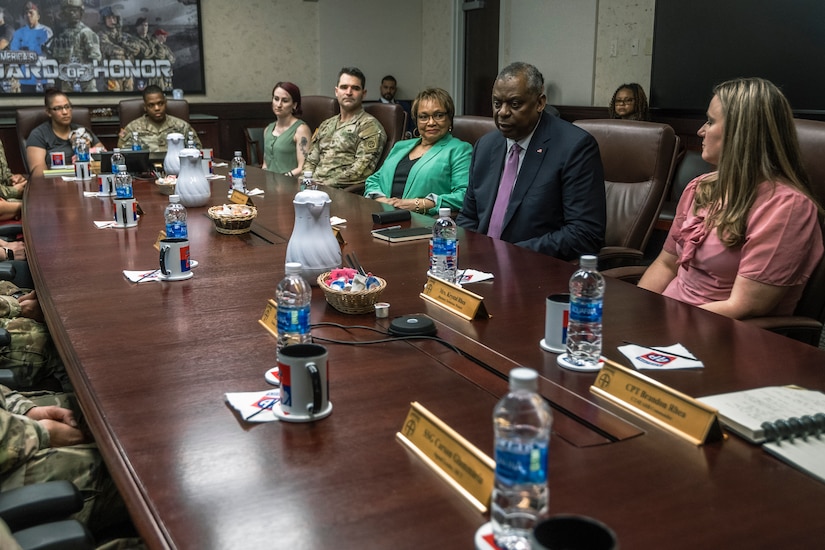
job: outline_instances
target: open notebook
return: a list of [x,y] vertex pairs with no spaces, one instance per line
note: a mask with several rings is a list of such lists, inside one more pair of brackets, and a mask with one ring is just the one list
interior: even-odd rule
[[776,387],[767,387],[703,397],[699,400],[717,409],[720,420],[727,428],[754,443],[762,443],[765,450],[825,483],[825,393],[790,386]]

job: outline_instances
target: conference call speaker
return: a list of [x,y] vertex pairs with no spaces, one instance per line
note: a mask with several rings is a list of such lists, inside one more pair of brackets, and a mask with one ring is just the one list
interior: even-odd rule
[[437,330],[435,324],[432,319],[425,315],[420,314],[402,316],[395,319],[391,322],[389,329],[390,334],[396,336],[432,336],[436,334]]

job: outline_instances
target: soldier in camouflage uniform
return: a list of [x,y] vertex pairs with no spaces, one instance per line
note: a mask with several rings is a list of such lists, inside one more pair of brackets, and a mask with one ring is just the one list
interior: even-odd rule
[[0,368],[12,369],[19,385],[26,388],[40,386],[50,378],[56,378],[65,389],[72,388],[60,358],[49,334],[35,292],[21,289],[9,281],[0,281],[0,328],[4,328],[10,333],[10,342],[8,346],[0,347]]
[[362,100],[366,92],[364,75],[358,68],[344,68],[340,71],[335,92],[340,108],[340,114],[322,122],[312,139],[309,152],[305,160],[303,171],[313,171],[313,178],[324,184],[340,187],[345,187],[362,182],[377,169],[378,161],[386,143],[386,132],[378,121],[363,110]]
[[[108,6],[100,10],[102,28],[98,32],[102,57],[107,60],[123,60],[133,61],[142,51],[142,47],[137,40],[122,32],[120,16],[116,14],[112,7]],[[106,91],[133,91],[133,77],[126,78],[110,78],[106,80]]]
[[82,492],[85,501],[82,509],[75,517],[88,526],[93,533],[102,531],[127,519],[124,505],[104,465],[97,448],[82,427],[73,410],[73,396],[48,392],[22,394],[0,385],[0,492],[27,485],[54,480],[69,480]]
[[[65,26],[53,39],[51,46],[51,56],[61,65],[78,64],[84,66],[91,72],[93,63],[102,59],[98,35],[81,21],[84,12],[83,0],[62,0],[62,16]],[[97,92],[96,81],[92,78],[87,80],[59,80],[59,89],[64,92],[78,91],[87,92]]]
[[7,160],[3,144],[0,141],[0,198],[5,199],[21,199],[27,181],[26,177],[20,174],[13,174],[10,169]]
[[146,88],[143,93],[144,106],[145,114],[129,123],[119,134],[118,147],[122,149],[130,149],[133,141],[133,132],[137,132],[141,145],[149,148],[150,152],[167,152],[167,134],[172,133],[181,133],[186,140],[191,132],[196,146],[199,150],[202,146],[197,134],[188,122],[166,113],[166,98],[163,92],[158,86],[153,85]]
[[[175,61],[175,56],[171,50],[166,44],[168,33],[162,29],[157,29],[153,34],[151,41],[154,47],[154,59],[169,61],[171,67]],[[172,75],[167,76],[160,75],[157,77],[148,79],[149,84],[153,84],[158,86],[165,91],[169,91],[173,89]]]

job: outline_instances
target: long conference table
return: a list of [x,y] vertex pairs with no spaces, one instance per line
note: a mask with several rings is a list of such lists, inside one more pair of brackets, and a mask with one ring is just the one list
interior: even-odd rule
[[[362,346],[329,343],[331,416],[315,423],[247,423],[225,403],[224,393],[268,390],[263,373],[275,364],[275,339],[257,323],[282,276],[286,247],[292,230],[297,182],[250,167],[248,186],[266,190],[254,200],[259,212],[252,232],[237,237],[217,234],[204,208],[189,208],[191,255],[199,263],[192,280],[130,284],[121,271],[157,268],[156,241],[168,199],[151,183],[136,183],[135,194],[145,212],[136,229],[97,229],[92,222],[111,218],[111,199],[83,196],[94,184],[37,177],[30,183],[23,216],[30,264],[47,321],[103,456],[138,529],[150,548],[224,549],[247,548],[472,548],[474,531],[488,520],[396,439],[412,401],[419,402],[483,451],[492,455],[492,409],[507,389],[506,375],[516,364],[534,368],[541,374],[541,392],[554,406],[555,417],[550,456],[550,513],[581,513],[602,520],[616,532],[622,548],[815,548],[825,542],[825,486],[736,436],[698,447],[590,393],[596,374],[565,371],[538,345],[544,333],[545,296],[566,290],[572,265],[489,237],[460,230],[460,266],[494,273],[494,280],[467,286],[483,297],[491,319],[467,321],[419,297],[427,275],[427,240],[392,244],[371,237],[371,213],[386,206],[330,188],[331,213],[348,221],[341,231],[347,252],[355,251],[364,267],[388,281],[382,300],[391,303],[390,317],[421,312],[435,319],[439,336],[464,352],[462,356],[436,341],[398,341]],[[825,351],[636,288],[620,281],[608,280],[604,310],[604,355],[629,366],[617,349],[625,339],[646,345],[683,344],[704,362],[703,370],[644,372],[687,395],[698,396],[770,385],[795,384],[825,391]],[[317,287],[313,288],[312,321],[385,328],[389,319],[335,312]],[[313,328],[313,335],[342,340],[374,340],[377,334],[358,328],[323,327]],[[210,205],[226,203],[227,180],[215,180]],[[406,225],[429,225],[433,220],[416,214]]]

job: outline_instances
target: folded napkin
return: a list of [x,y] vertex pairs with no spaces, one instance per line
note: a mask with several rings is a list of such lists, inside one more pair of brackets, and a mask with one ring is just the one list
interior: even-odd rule
[[265,191],[259,188],[255,188],[246,192],[247,196],[253,196],[262,195],[266,192]]
[[339,217],[337,216],[331,216],[330,219],[330,224],[334,226],[336,225],[340,225],[348,223],[347,222],[347,220]]
[[667,370],[704,368],[704,364],[679,343],[669,346],[663,346],[647,347],[634,344],[630,344],[618,347],[619,351],[630,360],[636,369],[644,369]]
[[156,282],[161,280],[160,276],[160,272],[159,268],[154,270],[146,271],[137,271],[123,270],[124,276],[131,282],[137,283],[150,282]]
[[226,400],[232,408],[239,412],[243,419],[250,422],[267,422],[276,421],[277,417],[272,413],[272,407],[278,403],[280,398],[280,390],[275,389],[273,390],[254,392],[239,392],[233,393],[227,392],[225,395]]
[[225,162],[213,162],[212,166],[215,167],[225,167],[229,165]]
[[471,269],[467,269],[459,272],[460,276],[458,283],[460,284],[473,283],[493,279],[494,277],[493,273],[488,273]]
[[113,227],[117,227],[117,223],[115,221],[111,220],[112,221],[95,221],[93,222],[96,228],[101,229],[109,228]]
[[[207,180],[227,179],[226,178],[226,176],[217,174],[209,174],[205,176]],[[223,166],[227,165],[224,162]]]
[[84,197],[97,197],[99,196],[99,192],[93,191],[84,191],[83,193]]

